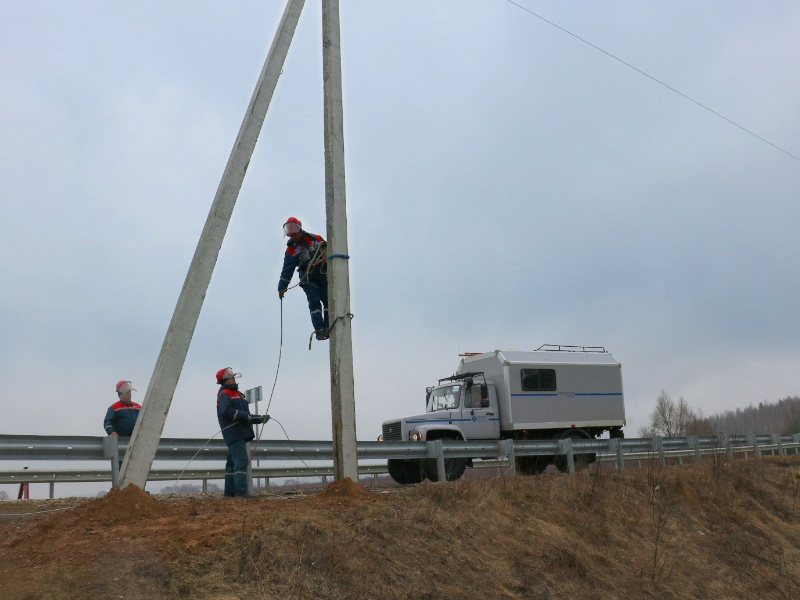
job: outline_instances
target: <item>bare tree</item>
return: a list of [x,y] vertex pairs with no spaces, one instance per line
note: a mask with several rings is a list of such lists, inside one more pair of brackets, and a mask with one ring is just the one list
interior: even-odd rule
[[640,437],[653,437],[657,436],[668,437],[682,437],[688,435],[697,435],[708,434],[709,424],[700,412],[691,408],[682,396],[677,403],[663,389],[656,400],[656,405],[651,414],[650,426],[640,429]]

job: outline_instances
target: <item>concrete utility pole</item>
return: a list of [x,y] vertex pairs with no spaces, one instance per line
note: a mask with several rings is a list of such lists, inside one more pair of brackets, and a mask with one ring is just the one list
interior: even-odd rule
[[146,393],[140,413],[122,467],[120,482],[121,489],[133,484],[144,489],[173,397],[226,231],[248,166],[250,161],[304,4],[304,0],[288,0],[285,10],[247,110],[213,202],[188,272]]
[[327,231],[328,243],[330,348],[332,424],[335,480],[341,480],[348,477],[354,482],[358,482],[353,367],[347,232],[342,91],[339,4],[338,0],[322,0],[323,32],[324,131]]

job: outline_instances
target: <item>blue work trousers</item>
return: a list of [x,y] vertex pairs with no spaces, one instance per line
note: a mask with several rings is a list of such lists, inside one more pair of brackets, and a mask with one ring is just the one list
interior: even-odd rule
[[315,332],[329,327],[328,310],[328,282],[321,283],[314,285],[310,284],[302,286],[307,298],[312,322]]
[[247,470],[249,461],[247,451],[247,443],[243,440],[238,440],[231,443],[228,447],[228,454],[225,471],[224,497],[246,497],[248,494],[248,487]]

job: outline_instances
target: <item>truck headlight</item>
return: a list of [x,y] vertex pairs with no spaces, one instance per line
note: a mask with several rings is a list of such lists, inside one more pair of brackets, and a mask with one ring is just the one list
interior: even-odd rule
[[422,441],[423,437],[422,434],[416,431],[410,431],[409,434],[409,440],[414,442],[418,441]]

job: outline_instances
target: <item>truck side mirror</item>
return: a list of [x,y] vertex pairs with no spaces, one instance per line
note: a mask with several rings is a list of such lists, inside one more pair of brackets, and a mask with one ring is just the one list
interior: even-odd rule
[[473,380],[471,377],[467,377],[465,381],[466,388],[470,389],[473,385]]
[[481,396],[482,400],[487,400],[489,397],[489,392],[488,385],[486,384],[482,384],[480,388],[481,392]]
[[426,387],[426,402],[430,397],[433,387]]

